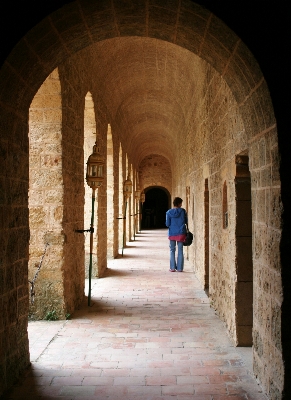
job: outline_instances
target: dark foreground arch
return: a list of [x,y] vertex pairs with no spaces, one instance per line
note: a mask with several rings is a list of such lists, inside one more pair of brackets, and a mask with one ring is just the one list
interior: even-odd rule
[[[183,1],[165,3],[145,1],[137,4],[133,1],[129,3],[81,1],[71,2],[60,8],[65,2],[54,2],[44,8],[36,8],[34,2],[16,2],[1,15],[4,20],[1,30],[3,53],[0,74],[0,124],[2,165],[1,172],[1,259],[2,287],[1,291],[2,317],[1,333],[2,353],[1,375],[3,379],[2,391],[11,385],[20,372],[29,364],[29,355],[26,329],[27,323],[27,267],[29,232],[28,227],[27,195],[28,191],[28,110],[34,95],[48,75],[63,62],[78,51],[96,42],[115,37],[137,36],[155,38],[173,43],[194,53],[210,65],[222,76],[240,107],[240,113],[249,137],[262,134],[273,127],[278,129],[277,139],[279,144],[281,193],[284,211],[281,223],[283,227],[278,271],[282,269],[283,291],[283,303],[277,314],[272,316],[268,344],[274,353],[285,361],[284,384],[276,375],[276,369],[271,369],[267,390],[273,398],[279,398],[283,389],[287,397],[290,392],[290,326],[288,317],[290,308],[290,271],[289,267],[290,229],[289,149],[288,145],[289,126],[286,97],[282,93],[287,75],[283,73],[288,64],[284,55],[287,34],[279,37],[287,18],[281,5],[271,2],[257,13],[257,17],[265,16],[263,22],[270,22],[267,27],[253,17],[254,7],[249,8],[245,13],[244,2],[235,2],[235,6],[246,19],[241,18],[237,33],[247,28],[249,15],[255,23],[252,28],[255,35],[247,31],[246,40],[260,62],[260,67],[242,40],[211,13],[193,2]],[[262,364],[270,364],[258,338],[256,345],[262,353]],[[273,179],[278,171],[279,158],[274,160]],[[271,29],[277,16],[282,21],[277,24],[277,34]],[[227,12],[225,20],[233,29],[231,16]],[[220,12],[214,2],[209,1],[204,3]],[[276,328],[281,323],[281,337],[277,337]],[[269,66],[270,57],[276,55],[274,62]],[[34,17],[23,19],[24,12]],[[271,98],[268,92],[268,85],[271,91]]]

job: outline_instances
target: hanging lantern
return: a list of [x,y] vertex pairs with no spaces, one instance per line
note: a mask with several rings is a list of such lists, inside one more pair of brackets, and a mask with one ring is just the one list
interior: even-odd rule
[[145,195],[144,191],[143,191],[140,196],[140,200],[142,204],[143,203],[145,202]]
[[104,179],[104,173],[105,161],[101,154],[100,153],[100,149],[98,145],[97,147],[97,139],[93,148],[93,152],[89,157],[87,163],[87,168],[86,179],[88,186],[92,188],[93,189],[97,189],[101,186]]
[[140,191],[139,186],[137,186],[135,193],[135,197],[137,201],[139,201],[141,193],[141,189]]
[[132,192],[132,182],[129,177],[130,176],[128,176],[124,183],[123,188],[123,193],[126,198],[129,198]]

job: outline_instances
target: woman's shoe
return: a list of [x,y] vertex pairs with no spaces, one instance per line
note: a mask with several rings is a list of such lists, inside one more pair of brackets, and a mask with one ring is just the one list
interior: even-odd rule
[[169,269],[170,272],[175,272],[175,269]]

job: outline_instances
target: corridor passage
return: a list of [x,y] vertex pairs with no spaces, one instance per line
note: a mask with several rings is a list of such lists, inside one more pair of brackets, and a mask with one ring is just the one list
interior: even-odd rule
[[109,261],[107,278],[92,281],[92,306],[88,308],[86,299],[83,306],[68,321],[41,321],[29,323],[30,352],[32,365],[26,375],[5,399],[31,399],[109,400],[189,400],[262,400],[266,398],[250,372],[250,362],[251,349],[235,348],[228,339],[225,328],[209,304],[209,300],[196,278],[187,260],[183,273],[169,273],[167,229],[141,231],[124,251],[124,257]]

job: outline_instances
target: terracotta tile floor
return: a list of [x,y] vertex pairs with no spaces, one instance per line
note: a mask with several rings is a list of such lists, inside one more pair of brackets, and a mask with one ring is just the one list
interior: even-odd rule
[[147,230],[139,233],[124,251],[124,257],[109,261],[108,277],[92,281],[92,305],[88,307],[87,302],[74,314],[71,320],[51,322],[41,321],[29,323],[30,352],[32,364],[27,373],[6,398],[10,400],[23,399],[109,400],[189,400],[261,400],[266,399],[251,373],[251,349],[235,348],[229,340],[224,327],[209,304],[209,300],[196,278],[190,265],[186,260],[184,273],[169,273],[167,230]]

